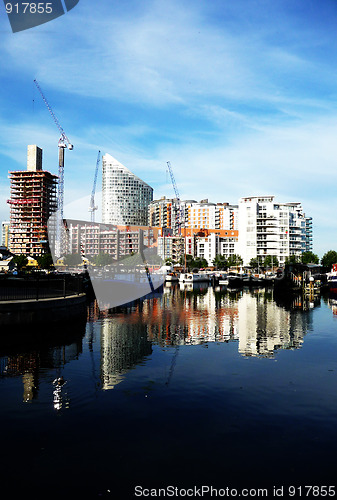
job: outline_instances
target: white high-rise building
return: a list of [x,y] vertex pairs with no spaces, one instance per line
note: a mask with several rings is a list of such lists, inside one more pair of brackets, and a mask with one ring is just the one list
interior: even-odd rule
[[268,255],[277,257],[280,265],[284,265],[286,257],[294,255],[299,256],[306,250],[307,242],[307,219],[299,202],[291,203],[276,203],[273,196],[252,196],[239,199],[239,230],[238,253],[243,259],[245,265],[249,265],[251,258],[261,257],[261,259]]
[[215,233],[211,233],[206,236],[197,238],[196,247],[196,251],[197,257],[203,258],[207,260],[209,266],[212,266],[214,260],[217,255],[222,255],[228,259],[232,256],[237,253],[237,244],[238,238],[235,236],[230,236],[222,237]]
[[147,225],[148,217],[148,207],[153,198],[153,188],[139,178],[118,161],[109,154],[105,154],[102,159],[102,223],[121,225]]

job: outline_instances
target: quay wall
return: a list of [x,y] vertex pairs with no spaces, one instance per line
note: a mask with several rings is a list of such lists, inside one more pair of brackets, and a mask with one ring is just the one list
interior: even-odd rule
[[65,297],[47,298],[36,300],[32,299],[28,300],[22,300],[0,301],[0,326],[13,326],[27,324],[52,324],[61,321],[73,320],[74,318],[79,317],[86,313],[86,293],[81,293]]

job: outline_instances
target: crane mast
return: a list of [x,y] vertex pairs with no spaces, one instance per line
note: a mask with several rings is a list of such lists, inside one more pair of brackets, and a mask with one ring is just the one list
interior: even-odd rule
[[176,211],[177,209],[176,218],[176,226],[175,231],[179,236],[181,232],[182,214],[182,209],[181,204],[180,197],[176,183],[171,165],[170,161],[168,161],[167,164],[172,183],[176,198],[177,202],[176,201],[177,205]]
[[34,79],[34,82],[41,95],[44,102],[45,102],[46,106],[61,134],[59,140],[58,144],[59,152],[59,164],[58,175],[59,179],[58,186],[58,206],[56,226],[56,230],[55,253],[58,258],[62,252],[61,236],[62,232],[63,218],[64,194],[64,150],[67,148],[72,151],[73,147],[53,111],[43,92],[36,79]]
[[89,210],[91,214],[91,222],[95,222],[95,212],[98,208],[95,204],[95,195],[97,179],[99,165],[100,159],[100,150],[98,153],[95,171],[93,187],[91,195]]

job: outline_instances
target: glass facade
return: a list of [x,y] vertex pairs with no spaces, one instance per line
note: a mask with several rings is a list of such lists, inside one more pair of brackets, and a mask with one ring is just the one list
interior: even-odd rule
[[148,207],[153,198],[153,188],[143,181],[110,155],[107,154],[103,156],[102,167],[102,223],[125,225],[147,225],[148,221]]

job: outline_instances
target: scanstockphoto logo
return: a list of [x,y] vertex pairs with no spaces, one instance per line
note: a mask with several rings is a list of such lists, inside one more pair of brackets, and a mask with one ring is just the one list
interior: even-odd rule
[[3,0],[5,7],[13,33],[19,32],[25,30],[35,27],[53,20],[63,15],[75,7],[79,2],[79,0],[51,0],[47,2],[37,2],[11,1]]
[[158,254],[158,241],[151,228],[146,226],[117,226],[110,224],[95,223],[83,220],[69,219],[62,219],[59,209],[48,219],[48,241],[55,268],[61,272],[74,273],[87,271],[100,309],[105,310],[114,308],[157,293],[165,280],[165,269],[163,260]]

